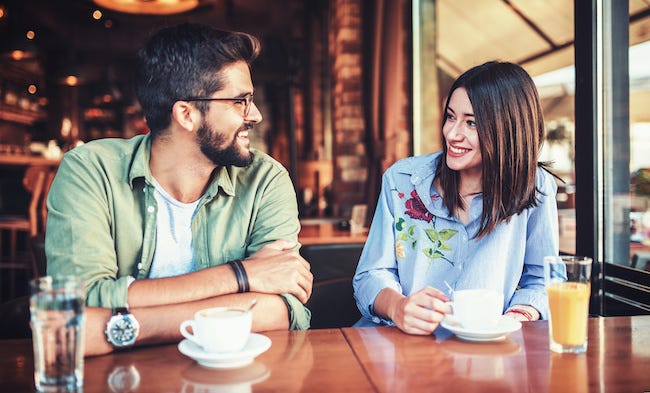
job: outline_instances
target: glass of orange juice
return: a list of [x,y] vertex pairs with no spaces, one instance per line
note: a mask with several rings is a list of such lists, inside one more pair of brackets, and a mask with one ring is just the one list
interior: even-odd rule
[[549,305],[549,335],[550,349],[555,352],[564,353],[584,353],[587,348],[587,322],[589,306],[592,259],[588,257],[576,256],[546,256],[544,260],[544,270],[545,284]]

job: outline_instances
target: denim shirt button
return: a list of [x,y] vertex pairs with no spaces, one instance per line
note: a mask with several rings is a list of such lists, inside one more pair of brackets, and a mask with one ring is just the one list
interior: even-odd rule
[[155,210],[156,209],[152,206],[149,206],[147,209],[147,210],[149,213],[153,213]]
[[142,263],[138,263],[137,268],[138,270],[142,270]]

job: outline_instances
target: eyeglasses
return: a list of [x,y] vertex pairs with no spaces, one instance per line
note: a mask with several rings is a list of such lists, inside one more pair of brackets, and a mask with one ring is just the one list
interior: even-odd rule
[[204,98],[198,97],[186,98],[179,101],[229,101],[233,102],[237,105],[243,105],[243,117],[245,118],[249,115],[251,107],[253,103],[253,94],[247,94],[243,97],[231,98],[210,98],[212,97]]

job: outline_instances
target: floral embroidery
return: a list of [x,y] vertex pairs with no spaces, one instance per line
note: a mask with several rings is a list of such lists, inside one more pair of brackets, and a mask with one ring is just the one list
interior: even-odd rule
[[403,246],[402,243],[398,242],[396,242],[395,246],[396,254],[396,258],[400,259],[404,259],[405,257],[405,251]]
[[396,189],[391,189],[391,191],[397,192],[398,197],[401,199],[403,199],[405,195],[403,192],[400,192]]
[[433,214],[428,211],[421,200],[417,194],[416,190],[411,191],[411,198],[406,201],[405,205],[406,209],[405,214],[406,214],[415,219],[422,220],[429,222],[433,219]]
[[[411,193],[411,198],[405,201],[405,214],[414,219],[425,221],[431,224],[431,228],[424,229],[427,242],[426,247],[421,250],[428,258],[434,259],[442,259],[454,266],[453,261],[446,257],[445,252],[453,249],[446,243],[450,240],[457,234],[458,230],[448,229],[443,229],[439,231],[435,228],[436,217],[428,211],[414,189]],[[404,217],[398,217],[394,227],[398,233],[395,247],[396,257],[403,260],[406,256],[404,243],[406,243],[415,251],[418,241],[416,234],[418,228],[415,224],[409,225]],[[440,198],[440,194],[435,194],[431,196],[434,201]],[[401,200],[404,194],[394,189],[391,191],[396,191]]]

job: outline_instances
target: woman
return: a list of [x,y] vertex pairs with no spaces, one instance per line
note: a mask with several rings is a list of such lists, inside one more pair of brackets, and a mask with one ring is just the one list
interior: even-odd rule
[[393,324],[403,331],[412,334],[431,334],[451,308],[446,304],[453,290],[476,288],[492,289],[504,293],[504,313],[520,320],[534,320],[548,317],[547,304],[544,288],[542,260],[545,255],[558,255],[557,211],[555,197],[557,186],[545,163],[537,162],[544,137],[544,125],[541,106],[533,81],[522,68],[512,63],[488,62],[467,71],[454,82],[447,99],[442,129],[444,150],[430,155],[408,158],[395,163],[383,176],[382,188],[374,218],[354,279],[355,298],[363,317],[356,326],[371,324]]

